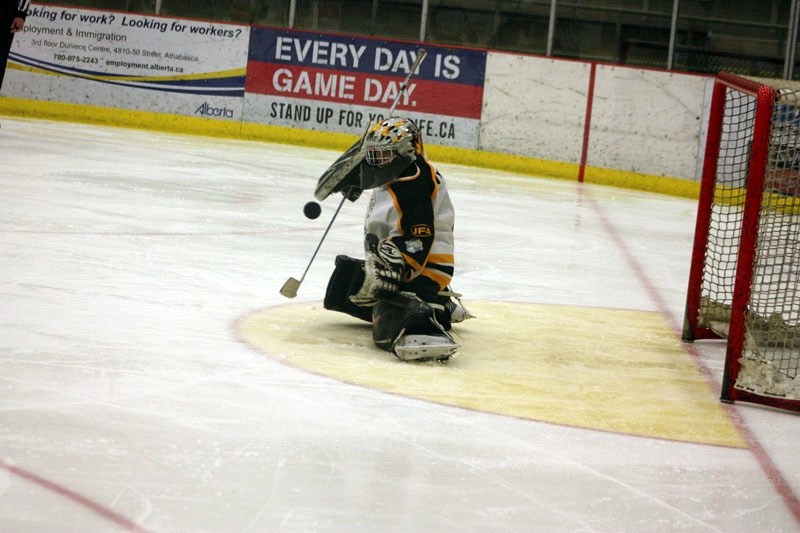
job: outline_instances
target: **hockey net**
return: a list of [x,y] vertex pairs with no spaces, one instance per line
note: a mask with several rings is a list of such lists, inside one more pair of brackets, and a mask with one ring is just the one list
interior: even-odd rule
[[748,401],[790,410],[800,410],[800,200],[800,84],[788,81],[745,78],[721,73],[715,81],[711,107],[684,324],[683,339],[688,341],[716,338],[728,339],[721,397],[725,401]]

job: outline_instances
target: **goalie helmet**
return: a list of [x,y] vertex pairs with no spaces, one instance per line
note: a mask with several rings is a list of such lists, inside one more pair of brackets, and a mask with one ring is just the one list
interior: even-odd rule
[[415,123],[409,119],[401,117],[390,117],[372,126],[367,132],[364,139],[365,159],[361,169],[361,189],[367,189],[374,188],[389,183],[402,176],[404,171],[415,162],[417,155],[424,155],[421,134]]

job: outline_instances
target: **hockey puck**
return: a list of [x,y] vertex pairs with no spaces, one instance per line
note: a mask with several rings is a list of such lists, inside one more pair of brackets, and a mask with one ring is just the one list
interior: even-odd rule
[[319,203],[313,201],[309,201],[311,202],[306,203],[303,209],[305,216],[310,219],[315,219],[319,217],[321,213],[321,208]]

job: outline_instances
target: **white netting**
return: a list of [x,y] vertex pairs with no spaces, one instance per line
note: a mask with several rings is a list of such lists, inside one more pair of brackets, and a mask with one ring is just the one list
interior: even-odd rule
[[727,323],[730,319],[730,307],[732,303],[740,237],[742,231],[743,211],[750,146],[753,133],[756,103],[756,97],[728,88],[726,100],[713,198],[701,289],[698,324],[727,336]]
[[766,169],[753,270],[752,288],[746,315],[746,348],[743,356],[769,362],[771,367],[782,379],[772,378],[771,383],[777,388],[763,393],[800,398],[800,392],[787,384],[794,382],[800,368],[800,296],[798,278],[800,274],[800,162],[797,155],[800,150],[800,111],[797,91],[781,90],[774,103],[769,148],[769,155]]
[[[758,223],[750,292],[745,314],[744,342],[735,387],[761,395],[800,400],[800,97],[800,84],[783,82],[769,85],[775,89],[768,153]],[[743,225],[751,222],[744,219],[744,204],[756,113],[756,97],[729,87],[726,96],[726,103],[702,284],[698,323],[727,337],[736,278],[739,247]]]
[[776,398],[795,399],[800,398],[800,377],[791,378],[776,368],[772,361],[765,359],[751,356],[740,358],[740,371],[735,384],[736,388],[757,394]]

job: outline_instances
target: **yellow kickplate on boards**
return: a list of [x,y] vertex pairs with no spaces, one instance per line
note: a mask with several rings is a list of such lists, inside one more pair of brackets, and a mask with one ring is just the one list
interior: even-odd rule
[[346,382],[437,403],[508,416],[638,436],[733,447],[747,446],[694,361],[657,313],[637,311],[503,302],[468,302],[468,309],[478,317],[453,326],[463,345],[458,354],[445,363],[406,363],[373,346],[370,325],[340,313],[325,310],[321,304],[300,304],[266,309],[242,319],[237,325],[245,341],[257,349],[288,364]]

